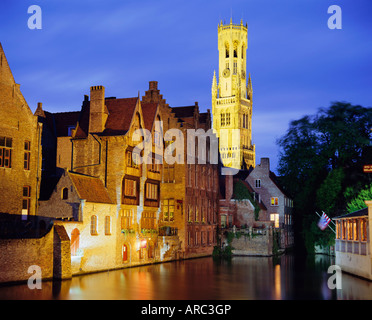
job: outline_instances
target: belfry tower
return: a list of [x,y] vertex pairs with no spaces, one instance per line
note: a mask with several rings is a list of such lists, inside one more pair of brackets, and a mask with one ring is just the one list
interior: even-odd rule
[[252,87],[250,73],[247,81],[246,64],[247,36],[247,26],[241,21],[240,25],[234,24],[231,19],[229,24],[223,25],[222,20],[218,27],[218,39],[219,61],[218,82],[214,71],[212,86],[212,102],[213,128],[220,140],[219,148],[222,160],[224,166],[239,169],[244,168],[255,167],[255,146],[252,142]]

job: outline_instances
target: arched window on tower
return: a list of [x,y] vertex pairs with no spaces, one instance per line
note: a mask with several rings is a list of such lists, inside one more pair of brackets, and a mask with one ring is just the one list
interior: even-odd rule
[[229,58],[229,46],[227,42],[225,45],[225,57],[228,58]]

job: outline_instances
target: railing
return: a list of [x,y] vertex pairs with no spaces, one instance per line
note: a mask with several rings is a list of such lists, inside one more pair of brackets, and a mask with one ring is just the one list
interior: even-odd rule
[[174,236],[178,235],[178,228],[175,228],[167,226],[165,227],[163,227],[159,228],[159,236]]

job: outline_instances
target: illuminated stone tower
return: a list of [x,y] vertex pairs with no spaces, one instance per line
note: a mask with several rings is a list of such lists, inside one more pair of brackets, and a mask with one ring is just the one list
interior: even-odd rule
[[255,167],[255,146],[252,142],[252,88],[250,74],[247,81],[246,64],[247,36],[247,23],[244,27],[242,20],[240,25],[233,24],[231,19],[229,24],[223,25],[222,20],[218,27],[218,39],[219,61],[218,84],[215,72],[213,76],[212,91],[212,102],[213,128],[220,139],[220,143],[219,148],[224,166],[238,169],[243,168]]

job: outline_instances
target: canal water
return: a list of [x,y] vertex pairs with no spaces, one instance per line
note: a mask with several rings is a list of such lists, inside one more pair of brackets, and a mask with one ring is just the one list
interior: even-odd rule
[[123,269],[73,277],[71,280],[42,282],[42,288],[30,290],[26,284],[0,287],[0,299],[28,299],[97,300],[95,299],[126,300],[251,300],[255,299],[266,300],[280,300],[312,299],[321,300],[346,299],[372,299],[372,282],[342,272],[342,289],[330,289],[328,285],[329,279],[334,273],[327,274],[329,266],[334,265],[334,259],[328,256],[320,255],[304,258],[291,255],[284,255],[278,258],[266,257],[235,257],[230,260],[217,260],[210,257]]

